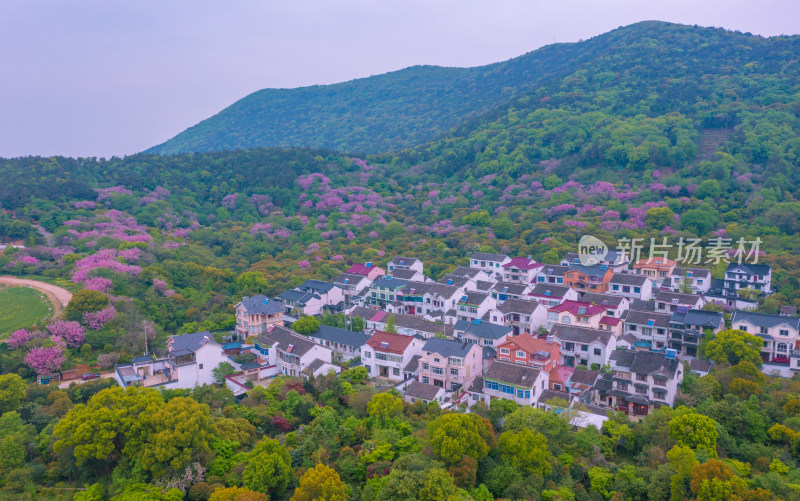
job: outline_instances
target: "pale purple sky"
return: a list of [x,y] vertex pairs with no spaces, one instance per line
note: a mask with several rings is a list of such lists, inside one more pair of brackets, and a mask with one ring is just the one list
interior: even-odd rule
[[800,33],[800,3],[796,0],[546,0],[339,0],[238,1],[198,0],[35,0],[0,0],[0,156],[46,155],[105,156],[131,154],[158,144],[250,93],[266,87],[290,87],[339,82],[420,64],[475,66],[507,59],[554,42],[575,42],[638,21],[652,19],[733,29],[767,36]]

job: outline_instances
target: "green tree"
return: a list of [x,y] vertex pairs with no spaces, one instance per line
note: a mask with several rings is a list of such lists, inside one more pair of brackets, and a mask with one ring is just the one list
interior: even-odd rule
[[762,366],[762,360],[760,356],[760,352],[763,342],[760,338],[747,332],[736,329],[723,330],[719,332],[714,339],[709,341],[705,347],[705,353],[708,358],[715,361],[735,365],[743,361],[748,361],[758,367]]
[[396,333],[396,321],[395,316],[396,315],[392,314],[387,318],[386,328],[386,332],[392,333]]
[[292,324],[292,328],[295,332],[306,335],[309,335],[318,331],[320,326],[319,321],[315,317],[311,316],[307,316],[299,319]]
[[77,492],[73,498],[73,501],[103,501],[104,497],[104,490],[102,484],[96,483],[85,487],[84,491]]
[[612,486],[614,477],[613,473],[601,467],[596,466],[589,469],[588,475],[592,492],[596,492],[607,499],[611,497],[612,492],[609,490]]
[[268,288],[269,284],[266,278],[262,273],[254,271],[247,271],[249,272],[244,272],[239,275],[236,280],[236,285],[238,290],[243,293],[262,293]]
[[24,381],[19,375],[11,373],[11,374],[0,375],[0,414],[14,410],[18,408],[26,396],[26,385]]
[[299,485],[292,496],[291,501],[312,501],[316,500],[337,501],[349,501],[348,490],[346,484],[341,480],[339,475],[334,469],[322,464],[318,464],[313,468],[307,470],[300,479]]
[[291,465],[291,459],[287,450],[277,440],[266,438],[258,443],[248,455],[247,465],[242,472],[242,482],[247,488],[274,496],[282,494],[290,483],[293,473]]
[[721,196],[722,192],[719,182],[716,180],[708,179],[701,182],[695,193],[696,197],[701,199],[710,198],[717,198]]
[[673,217],[674,213],[667,207],[652,207],[646,211],[646,224],[651,228],[662,230],[665,226],[673,225]]
[[717,457],[716,449],[718,434],[717,423],[711,418],[698,413],[681,405],[676,411],[668,426],[670,436],[681,444],[696,449],[700,449],[705,451],[713,458]]
[[502,460],[521,470],[531,474],[535,473],[545,476],[550,475],[552,469],[551,465],[552,457],[548,449],[548,442],[544,435],[529,429],[524,429],[518,432],[508,431],[500,434],[498,441],[499,450]]
[[513,223],[508,217],[504,216],[494,220],[491,224],[492,229],[496,237],[502,239],[508,239],[513,237],[515,233],[515,228]]
[[228,488],[219,487],[209,496],[208,501],[269,501],[270,498],[266,494],[248,489],[239,487],[226,487]]
[[389,419],[397,416],[402,413],[403,407],[402,399],[388,392],[374,394],[368,404],[367,409],[370,416],[377,418],[381,423],[385,422]]
[[110,302],[109,297],[101,292],[93,290],[84,289],[74,293],[65,310],[66,317],[70,320],[77,321],[82,321],[84,312],[96,312],[108,307]]
[[693,467],[697,465],[698,461],[693,450],[687,446],[675,445],[667,454],[669,465],[673,473],[670,479],[670,501],[679,501],[686,498],[689,490],[689,481],[691,477]]
[[463,456],[469,456],[477,460],[484,458],[489,451],[489,442],[493,442],[493,435],[490,425],[474,414],[461,414],[453,413],[444,415],[429,425],[429,437],[434,450],[438,456],[450,465],[458,463]]
[[224,384],[226,376],[233,374],[235,370],[232,364],[228,362],[222,362],[212,371],[215,381],[219,384]]

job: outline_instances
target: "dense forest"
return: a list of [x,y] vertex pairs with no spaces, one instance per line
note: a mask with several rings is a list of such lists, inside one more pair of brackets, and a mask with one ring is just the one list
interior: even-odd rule
[[[759,311],[775,313],[781,304],[800,306],[800,170],[800,37],[763,38],[720,30],[651,22],[632,25],[581,43],[548,47],[507,62],[468,70],[419,68],[345,84],[294,91],[261,91],[155,151],[199,151],[166,156],[150,153],[112,159],[31,157],[0,160],[0,238],[25,248],[6,247],[0,256],[3,273],[36,278],[70,288],[79,298],[66,315],[93,320],[77,341],[65,330],[64,367],[83,364],[107,367],[143,353],[145,340],[160,353],[170,333],[225,330],[234,324],[232,306],[246,294],[279,292],[308,278],[329,279],[355,262],[372,261],[382,266],[394,255],[418,256],[434,279],[464,263],[474,250],[505,252],[555,264],[585,234],[596,235],[612,246],[621,238],[762,239],[760,261],[773,265],[774,294],[761,301]],[[122,390],[104,379],[67,389],[40,387],[20,345],[51,350],[55,343],[35,324],[0,347],[0,498],[69,498],[82,499],[366,499],[723,500],[800,499],[800,382],[764,376],[751,362],[731,359],[703,377],[686,377],[676,409],[665,408],[637,422],[616,415],[600,429],[572,430],[565,416],[503,402],[465,414],[422,405],[407,406],[390,393],[374,394],[359,370],[305,382],[279,379],[237,401],[225,387],[204,387],[189,391]],[[212,151],[262,145],[326,147]],[[719,278],[726,263],[703,263]],[[372,157],[340,151],[373,151]]]

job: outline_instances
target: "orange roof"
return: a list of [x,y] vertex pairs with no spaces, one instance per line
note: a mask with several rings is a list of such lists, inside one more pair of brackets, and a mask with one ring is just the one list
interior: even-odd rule
[[560,348],[558,343],[553,341],[548,341],[545,339],[534,337],[528,333],[525,333],[509,338],[503,343],[497,346],[502,347],[512,342],[528,353],[534,353],[538,351],[546,351],[552,354],[560,353]]
[[663,257],[653,257],[646,259],[641,259],[634,264],[634,267],[653,266],[662,266],[671,267],[677,265],[676,261],[671,260]]
[[366,343],[374,349],[379,351],[399,354],[403,354],[408,346],[413,340],[413,336],[409,336],[381,331],[375,331],[375,332]]

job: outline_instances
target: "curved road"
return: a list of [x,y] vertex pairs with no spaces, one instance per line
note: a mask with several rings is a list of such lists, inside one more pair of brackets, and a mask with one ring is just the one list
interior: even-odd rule
[[43,293],[53,305],[54,310],[53,314],[53,318],[57,318],[72,298],[72,293],[65,289],[45,282],[19,278],[11,276],[0,276],[0,285],[17,286],[25,286],[30,287]]

